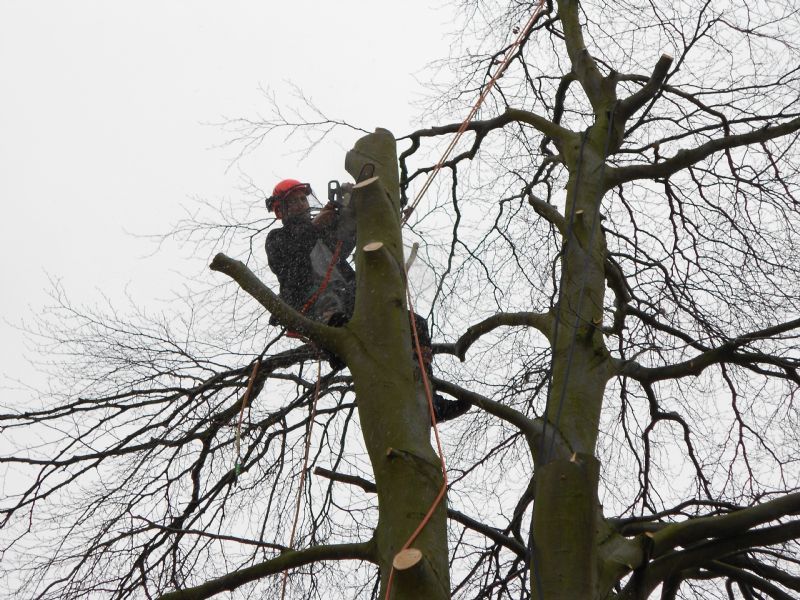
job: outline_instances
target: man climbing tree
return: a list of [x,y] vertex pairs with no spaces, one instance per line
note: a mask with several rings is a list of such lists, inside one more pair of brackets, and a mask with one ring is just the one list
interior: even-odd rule
[[267,199],[267,207],[284,225],[269,232],[265,246],[270,268],[278,278],[281,298],[295,309],[319,321],[333,325],[343,325],[352,314],[355,288],[355,273],[347,260],[355,244],[355,218],[349,200],[337,207],[330,200],[312,220],[308,198],[312,193],[311,186],[292,179],[284,179],[275,186],[272,196]]
[[[316,320],[335,327],[342,326],[350,320],[354,308],[356,275],[347,260],[355,245],[356,224],[354,205],[350,200],[352,185],[335,186],[343,192],[338,203],[332,198],[312,220],[308,197],[312,194],[311,186],[294,179],[285,179],[276,184],[272,196],[267,199],[267,207],[281,220],[283,227],[270,230],[267,237],[266,250],[270,267],[280,283],[280,298],[296,310]],[[431,342],[427,320],[414,312],[415,343],[419,345],[422,369],[417,371],[419,379],[423,370],[431,382],[433,375]],[[461,416],[469,410],[471,404],[465,399],[449,400],[434,391],[432,398],[435,421],[442,422]],[[333,357],[333,364],[341,367],[338,358]],[[278,320],[273,316],[269,321],[277,325]],[[412,363],[416,353],[412,350]]]

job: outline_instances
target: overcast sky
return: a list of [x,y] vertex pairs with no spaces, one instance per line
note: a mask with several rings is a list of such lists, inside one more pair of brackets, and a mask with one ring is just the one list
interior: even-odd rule
[[254,117],[269,110],[261,87],[287,99],[293,83],[331,116],[345,119],[371,129],[380,124],[399,133],[407,131],[418,111],[413,105],[424,91],[416,77],[428,62],[447,55],[445,33],[450,11],[426,2],[293,2],[178,0],[127,2],[104,0],[0,0],[0,205],[0,264],[3,282],[0,298],[0,377],[35,377],[23,361],[23,337],[11,326],[48,303],[48,278],[60,279],[71,298],[92,305],[104,295],[121,300],[126,290],[137,303],[148,305],[166,297],[182,267],[179,256],[168,251],[152,256],[153,242],[131,235],[165,232],[180,218],[191,199],[250,201],[240,190],[242,171],[263,189],[271,189],[277,179],[290,176],[309,181],[322,191],[328,178],[342,177],[343,148],[336,144],[324,146],[301,165],[287,147],[272,142],[230,169],[231,149],[218,147],[229,137],[215,124],[227,117]]

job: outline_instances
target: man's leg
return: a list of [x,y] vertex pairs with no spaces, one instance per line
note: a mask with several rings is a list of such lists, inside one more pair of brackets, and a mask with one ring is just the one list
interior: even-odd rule
[[[459,417],[467,412],[471,406],[469,402],[462,400],[448,400],[433,390],[432,376],[432,352],[430,335],[427,320],[413,312],[414,323],[416,327],[418,340],[424,368],[431,386],[434,415],[436,422],[438,423]],[[412,345],[414,340],[412,331]],[[415,363],[417,362],[415,352]]]

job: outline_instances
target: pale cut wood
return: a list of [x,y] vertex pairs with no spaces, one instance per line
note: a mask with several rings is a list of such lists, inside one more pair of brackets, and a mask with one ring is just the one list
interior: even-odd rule
[[362,181],[358,182],[353,185],[353,190],[359,189],[370,185],[376,181],[380,179],[377,175],[369,178]]
[[383,247],[383,242],[378,241],[374,241],[368,243],[363,246],[363,251],[368,252],[376,251]]
[[408,548],[397,553],[393,560],[393,565],[396,570],[400,571],[407,570],[417,565],[422,560],[423,554],[419,549],[413,548]]

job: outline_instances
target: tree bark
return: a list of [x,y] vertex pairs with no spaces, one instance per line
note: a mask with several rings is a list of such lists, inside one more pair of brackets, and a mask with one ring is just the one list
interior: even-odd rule
[[533,522],[534,531],[533,582],[532,597],[538,600],[575,599],[594,598],[597,576],[596,527],[597,503],[596,499],[599,474],[599,463],[592,455],[577,455],[570,460],[555,460],[537,470],[536,479],[537,489]]
[[[533,517],[532,594],[534,598],[553,600],[596,597],[598,585],[598,518],[602,518],[597,499],[599,464],[594,454],[605,387],[612,372],[610,359],[601,331],[605,285],[604,265],[607,245],[600,226],[600,204],[604,191],[604,157],[609,123],[604,127],[593,127],[582,136],[561,146],[570,172],[565,210],[566,228],[562,259],[557,318],[550,340],[553,354],[551,387],[546,410],[546,423],[551,433],[545,433],[536,466],[536,490]],[[559,434],[574,452],[571,459],[557,458],[551,451],[550,439]]]
[[375,537],[381,577],[381,597],[386,597],[386,587],[391,577],[391,598],[395,600],[424,598],[435,600],[450,597],[445,500],[441,500],[412,546],[422,552],[425,576],[419,576],[418,570],[392,572],[392,561],[421,522],[442,488],[443,478],[439,460],[430,443],[430,418],[427,405],[417,394],[412,361],[409,316],[405,298],[405,276],[400,222],[399,181],[395,140],[389,131],[379,129],[359,140],[346,157],[345,167],[355,178],[373,171],[376,179],[355,185],[351,199],[356,203],[357,227],[356,269],[357,289],[354,315],[345,328],[352,334],[344,357],[354,378],[359,416],[374,473],[379,505],[379,521]]

